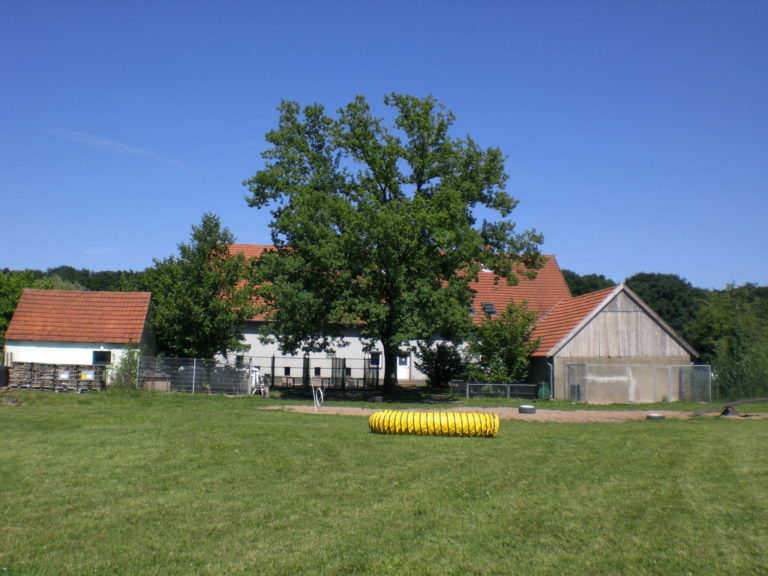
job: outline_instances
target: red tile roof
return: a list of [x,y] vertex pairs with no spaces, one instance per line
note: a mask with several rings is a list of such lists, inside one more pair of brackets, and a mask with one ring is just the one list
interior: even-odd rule
[[237,244],[231,244],[229,248],[230,254],[242,253],[246,258],[259,257],[267,250],[274,247],[270,245],[246,244]]
[[492,272],[484,270],[479,273],[477,281],[470,284],[471,289],[475,292],[473,309],[475,314],[473,318],[473,323],[479,323],[484,316],[482,307],[482,303],[492,303],[498,314],[502,313],[511,301],[518,305],[527,302],[528,310],[541,314],[545,313],[562,300],[571,298],[571,294],[560,269],[554,256],[549,255],[543,268],[538,271],[535,279],[529,279],[523,276],[519,277],[518,284],[509,286],[505,279],[500,279]]
[[532,334],[532,340],[540,338],[540,344],[532,356],[549,356],[552,349],[556,346],[585,320],[610,296],[617,290],[615,286],[577,297],[563,300],[548,312],[538,323]]
[[6,340],[103,343],[124,344],[141,342],[149,307],[151,294],[144,292],[101,292],[44,290],[25,289],[20,299],[6,333]]

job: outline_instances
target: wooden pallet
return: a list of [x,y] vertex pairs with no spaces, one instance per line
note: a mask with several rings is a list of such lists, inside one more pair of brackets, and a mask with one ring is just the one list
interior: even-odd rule
[[105,386],[105,370],[103,366],[77,365],[59,365],[35,363],[15,363],[10,367],[9,388],[22,388],[57,391],[63,392],[72,391],[78,392],[96,390],[102,390]]

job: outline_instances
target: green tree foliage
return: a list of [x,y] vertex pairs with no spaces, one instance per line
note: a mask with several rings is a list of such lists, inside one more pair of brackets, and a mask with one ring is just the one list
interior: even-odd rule
[[241,254],[230,255],[229,248],[235,239],[227,228],[222,228],[218,217],[207,212],[199,226],[193,226],[190,242],[178,244],[179,255],[155,261],[155,266],[147,271],[142,279],[143,288],[152,292],[152,320],[160,352],[175,356],[186,357],[212,358],[216,355],[243,349],[242,339],[245,321],[255,315],[252,284],[248,280],[251,276],[251,267]]
[[140,356],[140,351],[136,348],[130,348],[121,356],[119,361],[113,366],[110,385],[110,390],[119,391],[132,391],[136,389],[139,368]]
[[725,290],[712,292],[699,312],[695,322],[693,343],[697,348],[705,361],[714,361],[717,357],[722,361],[729,361],[741,355],[752,342],[768,339],[768,289],[747,284],[742,286],[729,285]]
[[57,276],[66,282],[81,286],[84,289],[94,291],[121,291],[123,283],[129,278],[140,273],[132,271],[93,271],[86,269],[79,269],[69,266],[61,266],[47,270],[46,276]]
[[691,342],[693,335],[693,327],[698,313],[706,299],[706,291],[692,286],[689,282],[673,274],[645,273],[637,273],[626,280],[626,285],[637,294],[671,327],[687,341]]
[[765,371],[766,346],[768,346],[768,288],[748,284],[741,286],[730,285],[725,290],[712,292],[698,314],[693,331],[693,344],[701,352],[702,360],[711,363],[716,376],[715,382],[719,396],[725,399],[768,394],[768,380],[761,379]]
[[432,386],[448,386],[451,380],[461,377],[466,369],[466,363],[460,349],[448,342],[439,342],[435,343],[425,342],[420,342],[416,351],[416,367],[427,376],[427,383]]
[[[289,352],[330,349],[341,344],[341,327],[355,324],[370,348],[380,342],[384,352],[384,387],[389,392],[396,386],[396,363],[401,343],[414,339],[428,340],[437,332],[450,339],[468,327],[469,284],[483,265],[514,282],[520,262],[533,271],[543,264],[539,249],[542,238],[536,231],[517,232],[508,217],[517,203],[506,191],[502,152],[495,148],[482,149],[469,137],[462,139],[449,135],[455,117],[432,97],[422,99],[393,93],[383,100],[392,112],[390,123],[374,115],[365,97],[358,97],[332,117],[320,104],[301,108],[296,102],[282,101],[278,126],[265,136],[271,147],[262,154],[267,165],[246,182],[249,206],[272,209],[271,231],[275,250],[264,255],[259,266],[262,292],[282,349]],[[481,208],[496,219],[477,223],[476,210]]]
[[13,271],[7,269],[0,271],[0,347],[4,346],[5,342],[5,334],[22,293],[24,289],[32,287],[35,281],[35,274],[31,271]]
[[538,346],[538,340],[532,340],[531,336],[536,320],[536,314],[528,310],[525,305],[518,306],[511,303],[500,316],[486,316],[476,328],[473,339],[468,342],[468,361],[467,376],[470,380],[479,382],[510,383],[526,381],[528,372],[529,356]]
[[742,352],[734,356],[719,356],[715,358],[713,365],[717,396],[722,399],[742,399],[768,396],[768,338],[749,342]]
[[32,288],[44,290],[56,290],[79,291],[86,291],[87,289],[79,283],[75,281],[66,280],[57,274],[48,274],[43,277],[34,281]]
[[586,294],[616,285],[616,283],[602,275],[594,274],[580,275],[570,270],[563,269],[562,273],[571,293],[574,297]]

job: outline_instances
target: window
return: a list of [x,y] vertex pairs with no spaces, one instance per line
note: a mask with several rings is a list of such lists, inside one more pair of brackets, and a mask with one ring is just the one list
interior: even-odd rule
[[107,365],[111,364],[111,351],[97,350],[99,351],[93,351],[92,365]]
[[402,367],[405,367],[409,366],[410,355],[401,355],[399,356],[398,357],[398,365]]
[[494,303],[490,302],[483,302],[481,305],[484,313],[488,314],[489,315],[494,315],[497,313],[496,308]]
[[381,356],[381,352],[372,352],[370,356],[370,364],[369,362],[370,367],[380,367]]
[[316,377],[320,377],[321,375],[321,368],[319,367],[315,367],[314,370],[314,376]]
[[291,371],[290,367],[284,367],[284,376],[290,376],[291,372]]

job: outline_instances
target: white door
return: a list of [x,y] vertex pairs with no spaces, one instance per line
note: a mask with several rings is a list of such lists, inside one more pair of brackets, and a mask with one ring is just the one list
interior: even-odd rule
[[411,373],[410,369],[411,361],[410,353],[405,354],[398,355],[397,366],[397,377],[399,382],[404,381],[409,381],[411,378]]

